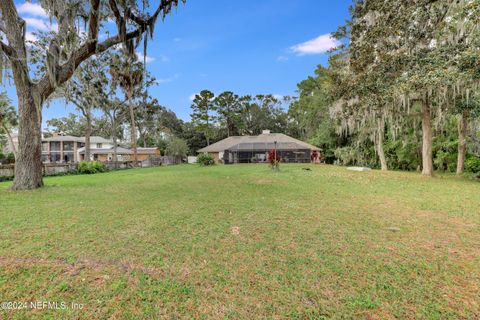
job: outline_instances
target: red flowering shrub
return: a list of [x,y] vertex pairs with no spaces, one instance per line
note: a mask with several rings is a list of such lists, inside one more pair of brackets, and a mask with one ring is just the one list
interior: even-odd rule
[[273,148],[268,154],[268,160],[272,168],[277,169],[281,160],[280,154],[279,154],[278,150],[274,150]]

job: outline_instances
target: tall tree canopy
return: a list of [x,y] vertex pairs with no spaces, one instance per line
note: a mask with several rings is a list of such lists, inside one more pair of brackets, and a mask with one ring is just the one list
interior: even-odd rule
[[217,118],[214,114],[216,107],[214,101],[215,95],[210,91],[206,90],[202,90],[199,94],[195,95],[195,97],[192,103],[192,112],[191,116],[192,120],[197,126],[204,135],[206,139],[208,145],[210,145],[210,142],[213,137],[213,125]]
[[[357,0],[353,6],[351,20],[337,33],[349,40],[347,48],[340,54],[348,64],[337,70],[338,78],[347,90],[337,90],[337,105],[347,110],[351,117],[347,124],[367,128],[371,122],[378,128],[376,135],[379,139],[375,139],[379,155],[383,152],[382,148],[385,118],[397,125],[408,116],[418,116],[422,125],[422,173],[430,177],[433,173],[433,134],[432,121],[442,119],[453,102],[475,85],[468,76],[469,71],[462,66],[462,61],[471,52],[478,52],[478,48],[472,40],[478,28],[478,0],[470,1],[419,1]],[[378,126],[368,119],[379,119]],[[356,124],[358,118],[362,123]]]

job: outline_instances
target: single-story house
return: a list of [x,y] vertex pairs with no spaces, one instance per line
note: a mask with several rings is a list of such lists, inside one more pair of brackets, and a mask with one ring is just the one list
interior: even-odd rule
[[222,161],[226,164],[249,163],[260,163],[268,161],[268,154],[271,150],[276,149],[281,158],[281,162],[294,163],[307,163],[320,160],[320,149],[317,147],[281,133],[272,133],[268,130],[264,130],[263,133],[257,136],[235,136],[229,137],[199,150],[198,153],[208,153],[218,162]]

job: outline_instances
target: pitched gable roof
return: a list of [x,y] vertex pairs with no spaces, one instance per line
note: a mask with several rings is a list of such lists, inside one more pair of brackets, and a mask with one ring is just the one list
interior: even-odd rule
[[[85,137],[80,137],[65,135],[57,135],[59,136],[54,136],[49,138],[45,138],[41,140],[44,142],[61,142],[59,141],[68,142],[85,142]],[[100,143],[113,144],[112,140],[109,140],[99,136],[91,136],[90,139],[90,143]]]
[[264,144],[266,149],[271,149],[276,140],[278,146],[280,150],[282,145],[287,149],[301,149],[301,148],[313,150],[321,150],[317,147],[312,145],[291,137],[287,135],[279,133],[271,133],[269,134],[261,134],[257,136],[235,136],[224,139],[218,142],[197,151],[200,153],[209,152],[222,152],[226,150],[231,149],[237,146],[237,150],[239,148],[238,145],[242,145],[251,144],[253,149],[255,149],[253,145]]

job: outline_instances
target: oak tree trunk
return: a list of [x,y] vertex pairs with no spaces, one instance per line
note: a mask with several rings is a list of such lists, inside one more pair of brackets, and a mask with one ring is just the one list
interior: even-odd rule
[[18,111],[19,115],[18,122],[18,141],[19,145],[15,165],[14,180],[12,190],[26,190],[38,188],[43,186],[42,173],[41,150],[41,107],[42,103],[38,91],[34,89],[29,76],[29,71],[27,63],[27,52],[24,37],[24,24],[22,27],[22,20],[18,19],[18,14],[14,2],[2,0],[0,3],[0,8],[2,12],[2,19],[4,23],[4,32],[8,40],[10,52],[6,53],[10,56],[11,69],[16,89],[18,100]]
[[385,123],[384,119],[379,120],[378,136],[377,147],[377,151],[381,165],[381,170],[384,171],[388,171],[388,168],[384,150],[384,141]]
[[18,139],[19,144],[15,166],[15,175],[12,190],[28,190],[43,187],[41,154],[42,150],[41,143],[41,110],[34,100],[31,89],[27,87],[23,87],[16,85],[17,90],[19,114]]
[[463,111],[459,118],[458,129],[459,140],[458,147],[457,169],[456,171],[457,175],[462,175],[464,172],[465,166],[466,146],[467,124],[467,115]]
[[428,97],[425,97],[422,101],[422,136],[422,175],[431,177],[433,174],[432,143],[432,132],[430,110],[430,102]]

